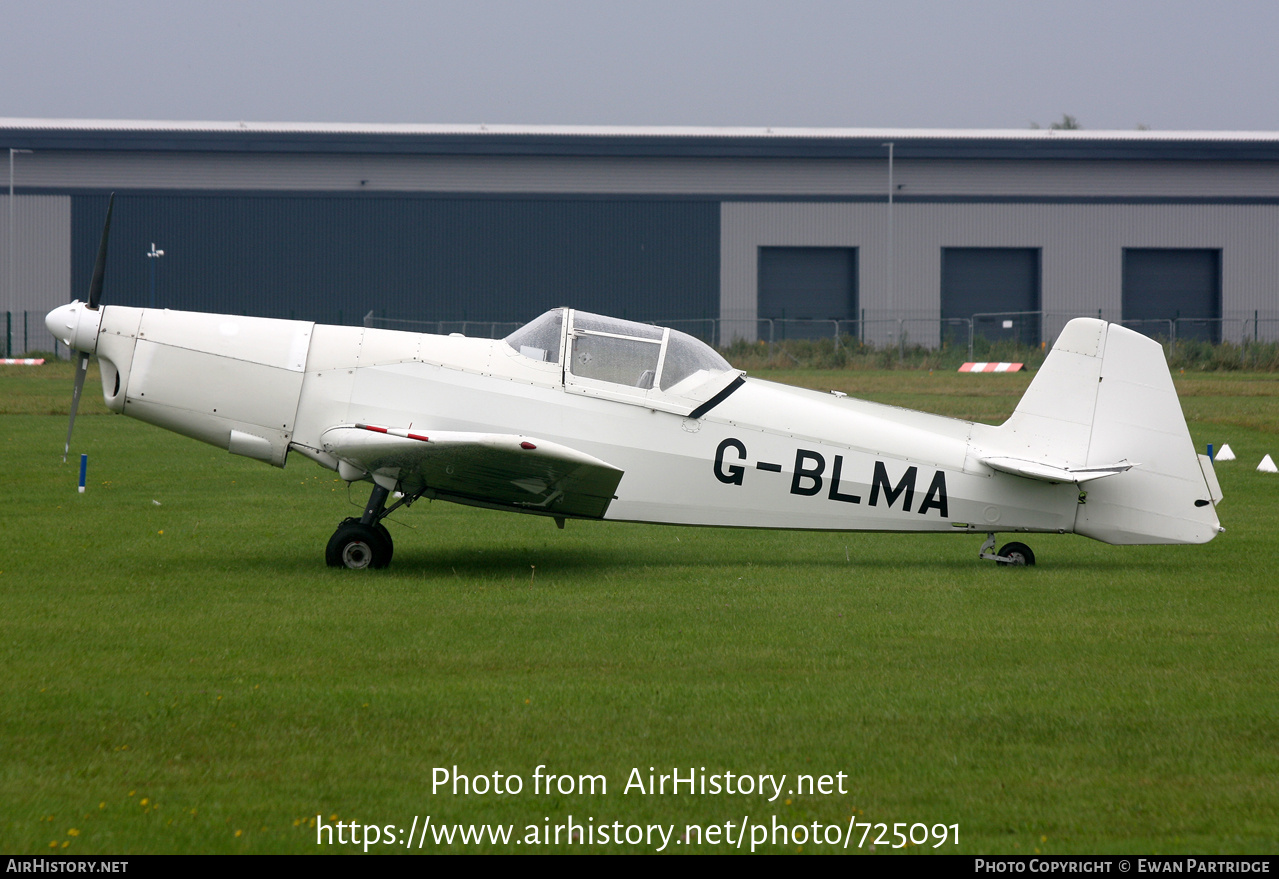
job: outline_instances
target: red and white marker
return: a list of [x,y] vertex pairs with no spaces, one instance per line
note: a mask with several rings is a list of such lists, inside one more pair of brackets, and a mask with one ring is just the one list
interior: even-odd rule
[[958,372],[974,372],[991,373],[1014,372],[1023,371],[1024,363],[1002,362],[966,362],[959,367]]
[[0,358],[0,365],[43,365],[46,361],[42,358]]

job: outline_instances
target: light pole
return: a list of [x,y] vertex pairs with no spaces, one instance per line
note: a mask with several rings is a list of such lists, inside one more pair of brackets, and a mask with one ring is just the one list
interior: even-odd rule
[[888,147],[888,199],[887,230],[888,257],[887,278],[887,299],[889,318],[892,318],[895,304],[894,275],[894,190],[894,142],[887,142],[881,145]]
[[156,305],[156,260],[164,256],[164,250],[157,250],[154,242],[152,242],[151,249],[146,255],[150,261],[150,288],[149,307],[154,308]]
[[9,148],[9,178],[8,219],[7,268],[5,356],[12,357],[12,313],[15,300],[14,287],[14,174],[14,155],[20,153],[29,154],[33,151],[27,149]]

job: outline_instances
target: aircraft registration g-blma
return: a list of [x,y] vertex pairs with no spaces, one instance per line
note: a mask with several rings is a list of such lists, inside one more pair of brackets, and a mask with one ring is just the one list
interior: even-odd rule
[[1033,565],[1033,551],[1016,541],[994,552],[996,532],[1076,533],[1112,544],[1206,543],[1222,530],[1215,511],[1222,494],[1209,457],[1196,454],[1160,344],[1120,326],[1085,317],[1068,323],[1009,420],[996,427],[748,378],[706,344],[679,331],[565,308],[552,309],[500,341],[286,320],[100,305],[106,228],[87,302],[62,305],[46,317],[49,330],[79,354],[71,428],[91,353],[98,356],[108,409],[282,468],[291,450],[372,489],[362,515],[342,521],[326,547],[329,566],[385,568],[394,548],[383,518],[422,497],[568,520],[585,519],[775,529],[986,533],[979,557],[1008,565]]

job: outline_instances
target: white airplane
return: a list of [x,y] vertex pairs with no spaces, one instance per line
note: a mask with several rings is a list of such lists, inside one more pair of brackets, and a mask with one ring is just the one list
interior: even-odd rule
[[282,468],[292,451],[338,473],[343,480],[373,483],[363,515],[341,522],[325,550],[329,566],[384,568],[392,559],[393,540],[381,520],[422,497],[550,517],[562,528],[568,518],[751,528],[986,533],[979,557],[1007,565],[1034,565],[1034,552],[1018,541],[994,551],[997,532],[1077,533],[1112,544],[1206,543],[1222,530],[1215,509],[1222,495],[1209,458],[1196,454],[1160,345],[1140,334],[1093,318],[1068,323],[1012,416],[1000,427],[980,424],[747,378],[707,345],[679,331],[563,308],[550,310],[502,340],[441,336],[309,322],[100,305],[106,229],[88,300],[58,307],[46,317],[50,332],[80,354],[67,447],[90,354],[98,355],[107,408]]

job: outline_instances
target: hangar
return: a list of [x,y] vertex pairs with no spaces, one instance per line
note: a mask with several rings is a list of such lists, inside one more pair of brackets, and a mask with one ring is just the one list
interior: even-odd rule
[[9,148],[9,185],[0,208],[3,300],[10,351],[52,347],[41,318],[48,309],[86,291],[109,191],[118,193],[107,274],[108,302],[347,323],[417,321],[425,329],[494,336],[558,304],[673,325],[714,342],[846,333],[879,343],[905,338],[930,345],[971,325],[984,335],[1013,335],[1030,344],[1051,340],[1072,315],[1102,316],[1160,336],[1232,341],[1279,338],[1279,133],[1019,130],[920,130],[299,124],[0,119],[0,142]]

